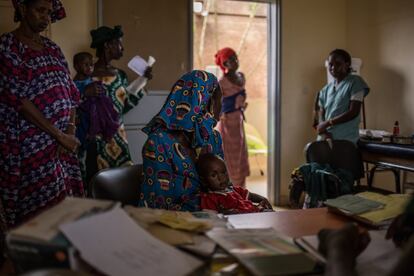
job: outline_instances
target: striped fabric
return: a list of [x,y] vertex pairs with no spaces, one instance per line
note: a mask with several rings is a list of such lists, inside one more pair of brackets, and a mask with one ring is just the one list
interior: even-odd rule
[[[246,139],[245,135],[242,111],[238,110],[233,112],[222,114],[218,123],[217,128],[221,135],[223,140],[223,146],[225,159],[230,178],[234,186],[238,186],[245,187],[246,177],[250,175],[250,169],[248,161],[248,156]],[[220,81],[220,85],[223,93],[223,97],[231,96],[244,89],[244,86],[239,86],[230,82],[225,76]],[[236,101],[236,105],[240,106],[244,106],[245,97],[240,96]]]

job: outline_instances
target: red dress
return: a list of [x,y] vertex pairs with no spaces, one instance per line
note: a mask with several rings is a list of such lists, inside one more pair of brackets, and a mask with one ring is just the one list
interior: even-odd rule
[[33,216],[41,210],[58,202],[68,195],[83,196],[83,189],[78,162],[75,155],[66,153],[57,154],[58,145],[57,141],[47,133],[25,119],[19,112],[21,105],[21,99],[29,99],[55,127],[63,131],[67,129],[70,118],[71,110],[77,106],[79,99],[79,93],[70,77],[66,61],[59,47],[47,38],[41,38],[45,48],[38,50],[32,49],[18,40],[13,33],[6,33],[0,37],[0,163],[0,196],[4,209],[8,226],[14,226]]
[[260,212],[260,209],[254,205],[252,201],[248,199],[249,195],[249,191],[248,190],[238,186],[231,186],[225,191],[210,191],[205,193],[201,193],[201,209],[207,209],[214,210],[220,212],[224,210],[228,210],[232,209],[241,213],[245,213]]

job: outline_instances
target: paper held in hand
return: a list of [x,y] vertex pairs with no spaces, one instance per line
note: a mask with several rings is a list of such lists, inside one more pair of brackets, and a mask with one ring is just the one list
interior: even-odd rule
[[148,61],[146,61],[141,57],[137,55],[138,56],[134,56],[128,63],[128,67],[140,76],[144,76],[145,71],[147,68],[148,67],[152,67],[155,62],[156,61],[154,57],[150,56],[149,55]]

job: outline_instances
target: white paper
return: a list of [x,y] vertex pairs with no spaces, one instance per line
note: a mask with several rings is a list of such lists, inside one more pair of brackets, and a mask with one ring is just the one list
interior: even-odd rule
[[[369,276],[373,275],[378,276],[384,275],[388,275],[391,270],[396,264],[401,255],[402,252],[400,248],[396,248],[392,240],[386,240],[385,237],[386,230],[382,230],[380,231],[369,231],[371,241],[366,249],[358,256],[357,260],[357,264],[356,268],[358,272],[358,275],[364,276],[365,275]],[[317,248],[319,243],[317,236],[307,236],[303,237],[307,242]]]
[[155,62],[156,61],[154,57],[150,56],[149,57],[148,62],[146,61],[141,57],[137,55],[138,56],[134,56],[128,63],[128,67],[140,76],[144,76],[144,74],[147,68],[152,66]]
[[87,262],[98,270],[107,275],[186,275],[202,264],[200,261],[156,239],[133,221],[124,210],[115,207],[113,210],[82,219],[72,223],[64,225],[60,227],[62,231],[70,241],[80,252],[82,258]]
[[10,236],[16,236],[45,241],[49,241],[57,235],[59,231],[58,230],[59,225],[73,221],[77,219],[86,213],[98,210],[103,210],[111,207],[115,202],[104,200],[100,200],[72,197],[68,197],[57,205],[43,212],[26,223],[10,232]]
[[148,62],[148,66],[152,67],[155,62],[156,61],[154,57],[150,56],[149,56],[148,60],[147,64]]

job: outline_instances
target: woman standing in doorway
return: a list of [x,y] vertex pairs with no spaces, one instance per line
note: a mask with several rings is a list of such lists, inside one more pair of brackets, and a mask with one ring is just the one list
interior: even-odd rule
[[237,55],[233,49],[229,48],[223,48],[217,52],[215,56],[216,60],[216,64],[220,67],[224,74],[219,82],[223,93],[222,108],[219,122],[217,128],[221,134],[223,141],[224,154],[226,158],[226,163],[232,184],[238,186],[245,187],[246,177],[250,175],[250,170],[248,160],[247,146],[244,128],[244,111],[247,106],[246,100],[245,83],[245,78],[243,73],[238,71],[239,64]]

